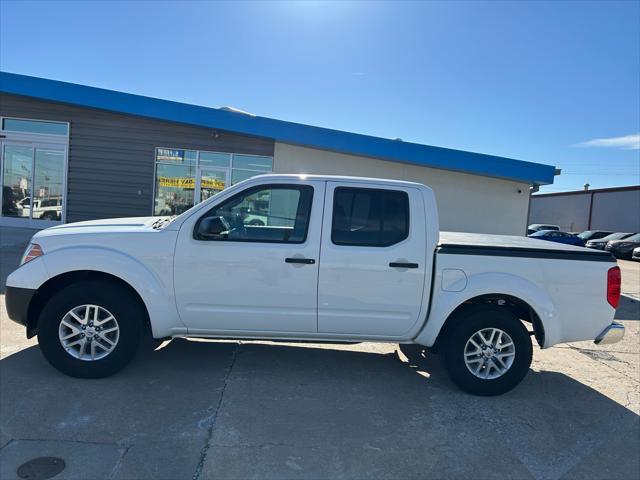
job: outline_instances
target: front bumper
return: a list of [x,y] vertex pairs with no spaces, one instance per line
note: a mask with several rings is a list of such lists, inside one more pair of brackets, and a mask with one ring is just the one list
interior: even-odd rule
[[28,320],[28,312],[29,306],[37,290],[16,287],[6,286],[5,300],[7,312],[10,319],[22,325],[27,326]]
[[612,344],[620,341],[624,336],[625,328],[621,323],[613,322],[603,330],[593,342],[598,345],[603,345]]

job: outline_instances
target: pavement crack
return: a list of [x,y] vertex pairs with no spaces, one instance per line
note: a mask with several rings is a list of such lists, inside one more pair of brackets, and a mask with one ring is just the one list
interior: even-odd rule
[[125,445],[121,450],[121,454],[118,459],[116,463],[110,473],[106,478],[110,480],[116,478],[116,477],[122,466],[125,457],[128,453],[132,446],[133,445]]
[[614,358],[605,357],[604,359],[602,354],[595,355],[593,350],[589,350],[577,347],[571,345],[567,345],[570,349],[582,354],[602,365],[631,380],[635,383],[640,383],[640,381],[632,376],[626,373],[615,368],[607,362],[612,361],[624,364],[631,366],[629,362],[619,359],[618,359],[612,355],[610,356]]
[[211,417],[210,425],[208,429],[207,437],[204,445],[201,451],[199,462],[193,475],[192,480],[199,480],[210,448],[216,423],[222,404],[227,387],[229,378],[236,361],[239,348],[241,343],[237,342],[233,351],[230,362],[226,370],[222,388],[217,404]]

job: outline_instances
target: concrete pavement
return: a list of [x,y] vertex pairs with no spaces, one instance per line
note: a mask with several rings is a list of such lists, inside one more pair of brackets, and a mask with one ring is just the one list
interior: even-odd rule
[[622,278],[622,286],[621,290],[623,294],[631,297],[637,300],[640,300],[640,262],[636,261],[629,261],[619,260],[618,262],[621,268]]
[[[61,375],[44,360],[34,339],[26,341],[23,328],[7,319],[3,298],[0,294],[0,479],[16,478],[16,467],[26,460],[39,456],[60,456],[67,466],[57,478],[97,479],[256,478],[456,478],[574,479],[635,479],[640,477],[640,303],[624,296],[616,316],[628,329],[623,343],[599,347],[589,341],[545,350],[535,348],[533,368],[520,387],[502,397],[476,398],[460,392],[448,380],[437,357],[430,356],[419,364],[410,364],[393,344],[325,345],[172,340],[155,351],[142,351],[130,366],[115,377],[99,380],[78,380]],[[0,275],[13,269],[30,235],[11,240],[2,234],[3,260]],[[627,261],[623,266],[623,291],[632,294],[640,291]]]
[[60,455],[68,465],[59,478],[159,479],[190,478],[480,478],[565,479],[574,478],[637,478],[640,474],[640,366],[639,303],[626,305],[634,319],[622,319],[629,330],[623,342],[602,348],[588,342],[535,351],[532,371],[516,390],[497,398],[472,397],[457,390],[447,378],[436,356],[411,366],[393,345],[368,343],[348,346],[173,340],[155,351],[142,352],[129,367],[115,377],[99,380],[79,380],[63,376],[46,363],[34,341],[24,339],[24,330],[8,320],[1,304],[0,409],[0,478],[15,478],[15,469],[23,460],[44,455]]

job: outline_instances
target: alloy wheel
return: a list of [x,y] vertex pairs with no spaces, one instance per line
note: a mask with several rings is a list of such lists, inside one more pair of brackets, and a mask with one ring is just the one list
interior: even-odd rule
[[114,350],[118,342],[120,330],[116,318],[106,309],[98,305],[85,304],[73,308],[64,315],[60,323],[58,331],[60,343],[68,354],[75,358],[85,361],[95,361],[104,358]]
[[486,380],[491,380],[496,379],[504,375],[511,367],[515,358],[515,346],[513,340],[507,333],[500,329],[496,328],[486,328],[476,332],[470,337],[465,346],[464,351],[464,361],[469,371],[476,377]]

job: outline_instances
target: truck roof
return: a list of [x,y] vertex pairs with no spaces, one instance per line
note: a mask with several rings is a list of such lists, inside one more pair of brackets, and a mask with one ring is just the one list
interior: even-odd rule
[[367,177],[329,175],[307,174],[264,174],[251,177],[250,180],[263,179],[285,180],[291,178],[306,180],[332,181],[341,182],[359,182],[368,183],[393,184],[417,187],[428,187],[426,185],[416,182],[401,180]]

